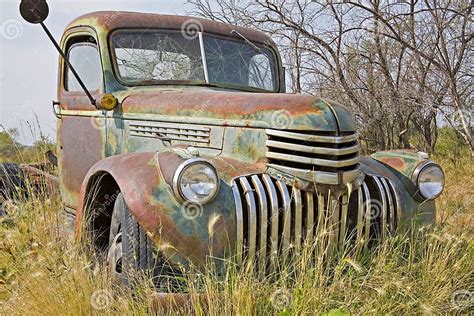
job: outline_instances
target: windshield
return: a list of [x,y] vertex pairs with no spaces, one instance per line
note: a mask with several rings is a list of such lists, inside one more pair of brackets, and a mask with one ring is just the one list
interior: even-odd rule
[[117,72],[120,79],[127,84],[174,84],[207,84],[238,88],[246,88],[271,91],[276,91],[278,87],[276,65],[275,58],[271,50],[255,43],[249,43],[245,41],[227,39],[201,34],[192,37],[184,36],[181,32],[161,31],[119,31],[112,34],[112,43]]

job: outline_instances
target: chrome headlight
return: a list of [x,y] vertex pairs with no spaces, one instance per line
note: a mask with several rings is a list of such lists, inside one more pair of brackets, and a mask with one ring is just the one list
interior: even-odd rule
[[173,179],[173,189],[176,196],[181,202],[188,202],[196,204],[204,204],[213,200],[219,189],[219,179],[216,170],[210,162],[201,158],[191,158],[182,163],[175,172]]
[[412,179],[417,186],[422,196],[426,199],[431,200],[437,198],[442,192],[444,188],[444,173],[441,167],[437,164],[431,161],[426,162],[421,164],[415,168]]

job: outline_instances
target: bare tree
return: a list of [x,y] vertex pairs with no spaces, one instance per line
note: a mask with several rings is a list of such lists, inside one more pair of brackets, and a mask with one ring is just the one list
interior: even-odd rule
[[287,71],[288,86],[292,91],[315,94],[334,99],[348,106],[354,111],[361,136],[367,150],[402,148],[415,148],[433,152],[437,137],[438,120],[440,116],[460,134],[474,153],[472,134],[472,66],[473,48],[472,15],[473,1],[463,0],[348,1],[272,0],[261,1],[190,0],[195,9],[194,14],[208,18],[234,24],[256,27],[270,33],[280,46]]

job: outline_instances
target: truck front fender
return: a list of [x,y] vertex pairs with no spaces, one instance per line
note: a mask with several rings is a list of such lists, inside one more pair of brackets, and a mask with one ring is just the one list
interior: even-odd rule
[[395,170],[406,178],[410,179],[412,175],[415,168],[421,163],[427,160],[427,154],[421,152],[417,152],[413,150],[389,150],[385,151],[380,151],[375,153],[370,156],[377,160],[386,165],[392,169]]
[[390,151],[386,152],[380,152],[368,157],[361,157],[360,163],[362,174],[381,176],[390,180],[394,185],[394,189],[399,198],[401,213],[401,220],[403,224],[409,226],[413,223],[434,223],[436,215],[436,208],[434,200],[427,200],[421,199],[417,193],[418,189],[414,183],[410,179],[412,171],[417,165],[415,162],[416,158],[414,154],[406,153],[407,156],[397,156],[396,151]]
[[[109,157],[95,164],[88,173],[82,185],[76,219],[76,230],[77,236],[83,236],[82,231],[87,218],[91,214],[90,206],[95,204],[90,200],[97,200],[93,190],[101,185],[112,186],[111,179],[123,196],[130,211],[141,226],[147,231],[157,247],[170,261],[186,265],[191,262],[198,265],[204,263],[208,256],[223,257],[232,244],[235,234],[235,216],[233,196],[230,186],[221,180],[220,190],[214,201],[202,206],[181,204],[176,199],[169,184],[165,180],[163,174],[174,168],[172,161],[159,159],[157,153],[134,153]],[[109,190],[109,198],[115,199],[113,191]],[[99,206],[99,211],[104,211],[105,207]],[[98,200],[103,202],[107,200],[103,198]]]

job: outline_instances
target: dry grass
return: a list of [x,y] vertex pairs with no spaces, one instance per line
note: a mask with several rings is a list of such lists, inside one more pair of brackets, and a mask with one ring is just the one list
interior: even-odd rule
[[[376,252],[339,253],[332,264],[332,269],[323,269],[321,265],[308,264],[303,256],[278,274],[262,279],[244,271],[238,272],[229,269],[228,275],[218,278],[211,272],[199,276],[193,275],[189,276],[190,291],[192,298],[189,305],[172,312],[183,314],[191,312],[198,315],[245,314],[253,313],[266,314],[320,314],[327,313],[333,315],[354,314],[407,313],[444,314],[469,313],[473,311],[473,305],[469,308],[453,301],[453,295],[462,291],[474,292],[474,233],[473,216],[474,164],[472,160],[464,160],[455,169],[450,162],[443,163],[447,176],[447,187],[438,204],[438,224],[430,230],[415,230],[411,233],[386,240]],[[143,314],[148,312],[153,293],[146,285],[132,293],[119,288],[109,281],[103,268],[94,264],[72,241],[61,234],[57,229],[63,219],[58,216],[59,201],[36,197],[21,205],[13,214],[0,220],[0,314],[89,314],[93,313],[122,314]]]

